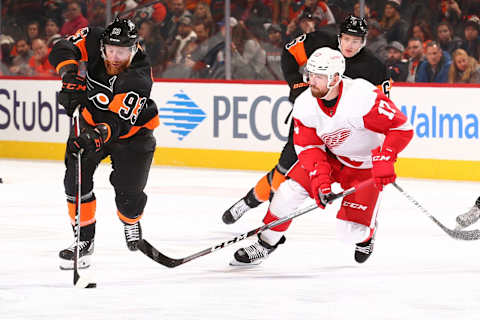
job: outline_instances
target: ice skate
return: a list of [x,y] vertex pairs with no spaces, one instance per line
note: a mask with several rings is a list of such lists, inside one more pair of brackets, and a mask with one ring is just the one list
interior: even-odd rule
[[[94,240],[87,241],[79,241],[79,250],[78,269],[84,269],[90,267],[90,258],[93,253],[94,249]],[[60,269],[65,270],[73,270],[74,260],[74,255],[76,243],[75,241],[71,246],[59,252],[59,256],[61,260],[60,265]]]
[[256,199],[253,188],[247,195],[238,201],[232,206],[227,210],[223,213],[222,219],[225,224],[232,224],[242,217],[244,213],[251,209],[256,207],[262,203]]
[[480,219],[480,196],[476,201],[473,207],[467,212],[456,217],[456,220],[457,224],[456,229],[459,230],[465,228],[466,228],[476,222]]
[[257,242],[247,247],[237,250],[234,255],[234,259],[230,263],[231,266],[248,266],[257,265],[264,261],[279,245],[284,243],[286,239],[284,235],[274,246],[273,246],[261,239],[259,234]]
[[142,237],[142,232],[140,224],[140,221],[135,222],[137,223],[132,224],[128,224],[124,223],[124,229],[127,246],[129,250],[134,251],[138,250],[138,241],[143,238]]
[[354,257],[356,262],[360,263],[364,263],[370,256],[373,252],[374,244],[375,240],[376,228],[371,238],[366,241],[359,243],[356,244]]
[[232,224],[242,217],[244,213],[251,209],[246,203],[246,202],[243,197],[231,207],[223,214],[222,219],[225,224]]

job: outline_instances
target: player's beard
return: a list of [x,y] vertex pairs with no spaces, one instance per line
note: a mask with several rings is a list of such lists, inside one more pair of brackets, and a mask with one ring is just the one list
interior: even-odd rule
[[113,65],[112,63],[107,60],[104,61],[104,62],[106,70],[108,75],[117,75],[125,70],[128,66],[130,62],[128,61],[123,62],[117,65]]
[[311,95],[317,98],[322,98],[328,93],[328,89],[322,90],[317,87],[311,86],[310,85]]

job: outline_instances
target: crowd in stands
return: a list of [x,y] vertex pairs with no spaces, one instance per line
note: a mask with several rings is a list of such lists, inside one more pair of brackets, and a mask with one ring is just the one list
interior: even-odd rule
[[[229,22],[231,30],[231,70],[233,79],[264,80],[283,80],[280,59],[284,44],[307,32],[323,29],[336,34],[338,25],[348,15],[353,13],[359,17],[361,8],[369,25],[366,47],[388,66],[395,82],[480,83],[480,0],[390,0],[365,1],[365,6],[360,8],[359,1],[349,0],[231,0],[231,16]],[[112,0],[112,17],[120,16],[132,19],[138,27],[142,46],[151,59],[154,78],[188,78],[225,79],[225,37],[224,0]],[[77,1],[73,0],[7,0],[2,2],[2,21],[0,38],[1,58],[0,73],[4,75],[29,76],[56,76],[55,70],[49,63],[47,57],[52,47],[58,40],[71,35],[83,27],[106,26],[106,0]]]

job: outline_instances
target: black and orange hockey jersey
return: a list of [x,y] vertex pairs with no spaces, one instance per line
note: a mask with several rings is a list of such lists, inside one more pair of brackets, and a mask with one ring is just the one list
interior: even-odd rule
[[[303,82],[303,76],[300,68],[305,65],[309,56],[317,49],[323,47],[329,47],[333,49],[339,50],[337,36],[322,30],[301,35],[285,45],[282,53],[281,62],[282,69],[285,79],[290,87],[290,91],[289,100],[293,103],[298,95],[308,88],[308,84]],[[354,56],[350,58],[345,58],[346,66],[344,75],[353,79],[358,78],[362,78],[381,88],[387,95],[389,88],[389,80],[386,66],[370,51],[364,47]]]
[[107,74],[103,59],[101,55],[100,41],[104,28],[87,28],[81,29],[67,39],[61,40],[55,44],[49,56],[49,60],[58,72],[63,68],[71,64],[76,64],[80,61],[86,61],[86,81],[88,101],[81,114],[85,121],[93,126],[99,123],[105,123],[109,125],[111,130],[111,139],[124,139],[132,136],[142,129],[153,130],[159,125],[158,111],[154,104],[146,103],[150,96],[153,82],[151,74],[151,68],[148,58],[140,48],[136,53],[129,67],[119,74],[111,76]]

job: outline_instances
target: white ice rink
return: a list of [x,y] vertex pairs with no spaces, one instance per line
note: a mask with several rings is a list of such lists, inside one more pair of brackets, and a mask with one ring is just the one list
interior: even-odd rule
[[[278,249],[266,262],[256,268],[238,269],[228,265],[236,248],[251,243],[254,237],[172,269],[155,263],[139,252],[130,252],[126,249],[122,226],[116,215],[113,190],[108,181],[109,165],[101,165],[95,176],[95,189],[97,200],[97,232],[93,266],[81,274],[92,276],[99,286],[95,289],[73,289],[71,271],[60,271],[58,267],[58,251],[70,245],[73,240],[63,192],[63,162],[0,160],[0,176],[4,181],[0,188],[0,319],[224,319],[350,319],[480,319],[480,241],[465,242],[452,239],[390,185],[383,194],[375,252],[365,264],[359,265],[353,260],[353,248],[335,239],[335,214],[339,203],[334,204],[325,211],[316,210],[296,219],[288,232],[286,244]],[[142,223],[144,237],[165,254],[177,258],[208,248],[261,225],[266,203],[248,213],[234,225],[224,225],[221,220],[222,212],[246,192],[263,173],[253,172],[153,167],[146,191],[149,197]],[[469,209],[480,193],[479,183],[406,179],[397,179],[399,184],[448,227],[453,227],[455,216]]]

